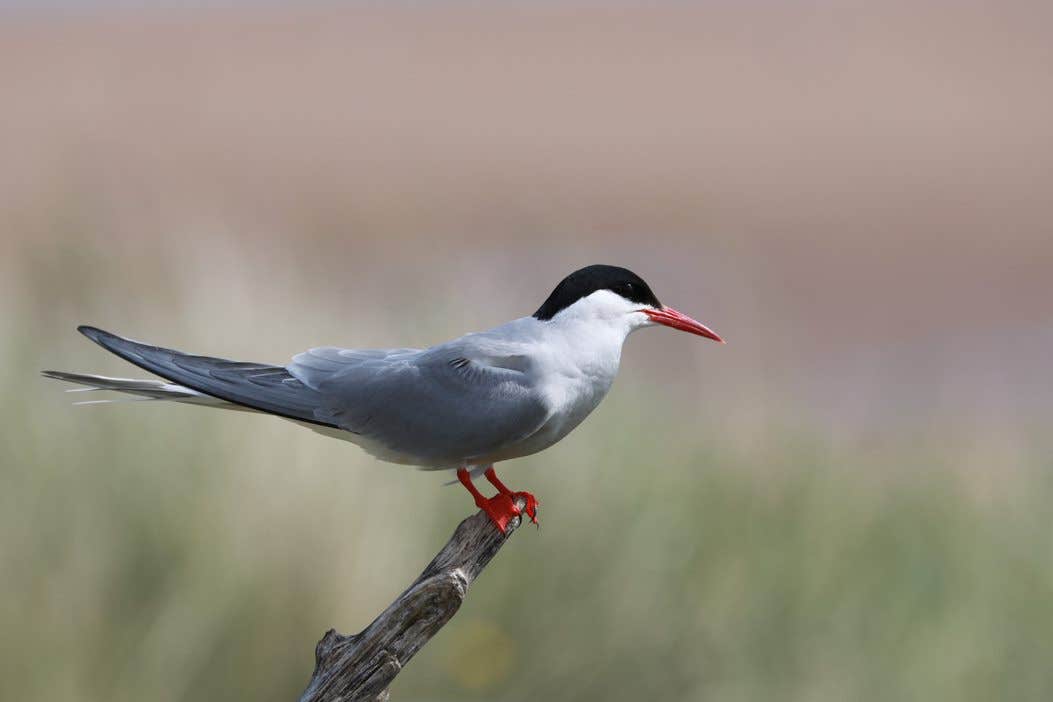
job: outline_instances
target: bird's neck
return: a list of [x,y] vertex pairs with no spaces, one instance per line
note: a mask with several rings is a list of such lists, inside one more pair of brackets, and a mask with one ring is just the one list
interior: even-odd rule
[[587,376],[602,380],[612,381],[618,370],[622,347],[627,336],[633,330],[627,325],[613,324],[608,320],[582,315],[561,315],[546,323],[547,342],[558,355],[565,372],[570,372],[574,369]]
[[555,419],[552,428],[557,438],[573,428],[599,404],[611,387],[619,369],[622,345],[629,331],[583,318],[561,318],[543,322],[535,320],[539,335],[535,369],[538,387],[544,394]]

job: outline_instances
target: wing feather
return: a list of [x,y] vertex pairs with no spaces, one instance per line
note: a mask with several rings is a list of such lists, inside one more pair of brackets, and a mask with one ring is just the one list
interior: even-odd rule
[[[528,361],[523,354],[495,349],[481,350],[479,345],[460,341],[425,350],[405,349],[374,350],[314,349],[296,357],[289,367],[290,373],[321,393],[325,405],[324,418],[383,448],[390,454],[413,456],[415,462],[427,465],[445,466],[492,454],[536,432],[549,417],[549,408],[528,378]],[[373,451],[384,458],[384,451]]]
[[332,427],[337,426],[316,414],[321,402],[318,393],[290,374],[287,369],[272,365],[185,354],[174,350],[133,341],[93,327],[81,326],[78,330],[111,352],[146,370],[191,389],[230,402],[291,419]]

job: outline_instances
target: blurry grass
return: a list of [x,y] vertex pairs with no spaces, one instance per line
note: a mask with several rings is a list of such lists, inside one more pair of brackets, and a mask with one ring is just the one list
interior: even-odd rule
[[[1047,505],[1053,490],[1037,469],[1024,490],[980,506],[954,473],[940,470],[884,482],[830,461],[803,441],[761,471],[709,440],[669,447],[670,437],[691,437],[687,430],[656,438],[626,430],[652,421],[623,402],[602,412],[574,443],[511,473],[511,482],[536,488],[544,503],[542,531],[519,533],[477,585],[459,616],[399,679],[395,693],[400,699],[627,699],[681,697],[693,699],[1043,699],[1053,692],[1053,673],[1047,665],[1053,638],[1053,546]],[[302,457],[278,444],[311,445],[325,440],[264,418],[218,419],[208,413],[169,407],[66,409],[52,398],[47,430],[23,424],[17,444],[5,443],[3,531],[4,699],[294,699],[310,671],[312,643],[328,625],[356,631],[405,584],[469,507],[460,493],[439,490],[433,477],[384,466],[342,471],[331,463],[351,448]],[[9,388],[27,398],[47,391],[18,379]],[[270,430],[281,435],[264,450],[250,447]]]
[[[954,470],[950,447],[891,433],[865,454],[833,444],[814,426],[756,426],[753,446],[698,428],[699,416],[665,405],[663,391],[624,379],[598,413],[568,440],[539,456],[504,466],[506,482],[534,490],[542,500],[542,531],[522,530],[487,570],[457,617],[412,663],[395,685],[396,700],[683,699],[729,700],[1048,699],[1053,693],[1053,534],[1051,468],[1037,436],[1014,448],[1011,465],[992,464],[983,491],[970,473]],[[8,300],[12,332],[3,338],[0,464],[0,698],[103,700],[295,699],[310,675],[314,643],[327,627],[357,632],[414,577],[471,507],[460,490],[439,488],[442,477],[377,463],[356,449],[270,418],[149,404],[73,409],[58,384],[35,377],[42,364],[112,373],[124,367],[75,336],[72,324],[108,302],[97,281],[74,277],[87,293],[62,288],[66,263],[42,256],[17,300]],[[189,328],[187,348],[197,348],[218,314],[186,320],[188,304],[169,318],[173,339]],[[109,315],[147,319],[157,300],[147,294]]]
[[[1043,699],[1053,690],[1053,677],[1044,663],[1053,640],[1053,557],[1046,481],[1036,479],[1028,496],[986,508],[978,507],[953,473],[922,474],[884,484],[804,451],[789,453],[757,479],[755,471],[709,449],[662,461],[661,447],[615,446],[605,464],[609,487],[563,499],[587,502],[584,518],[560,532],[556,546],[515,545],[526,553],[517,568],[502,569],[469,606],[482,612],[497,612],[522,642],[544,642],[523,654],[526,661],[506,698],[623,699],[672,696],[706,699]],[[508,590],[525,580],[523,591],[509,610]]]

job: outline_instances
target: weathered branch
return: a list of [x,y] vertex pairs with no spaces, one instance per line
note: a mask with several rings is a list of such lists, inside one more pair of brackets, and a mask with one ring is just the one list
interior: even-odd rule
[[[361,633],[347,637],[329,629],[317,645],[315,671],[299,702],[350,702],[362,700],[388,700],[387,687],[406,664],[456,613],[464,599],[468,588],[522,521],[518,517],[509,523],[507,535],[496,529],[485,514],[481,511],[460,523],[449,541],[415,581]],[[522,509],[525,503],[519,498],[516,504]]]

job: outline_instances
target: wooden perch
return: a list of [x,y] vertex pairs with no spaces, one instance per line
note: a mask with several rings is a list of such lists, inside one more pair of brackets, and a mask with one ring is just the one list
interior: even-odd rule
[[[362,700],[388,700],[387,687],[407,663],[456,613],[466,596],[467,589],[521,523],[521,518],[513,518],[505,535],[496,529],[485,513],[481,511],[460,523],[451,538],[416,580],[361,633],[347,637],[329,629],[317,645],[315,671],[299,702],[350,702]],[[521,510],[526,503],[520,498],[515,502]]]

